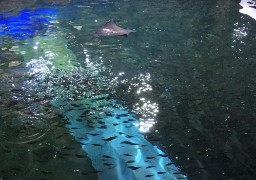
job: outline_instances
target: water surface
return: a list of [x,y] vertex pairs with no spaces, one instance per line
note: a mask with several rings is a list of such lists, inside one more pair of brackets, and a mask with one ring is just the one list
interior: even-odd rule
[[[91,92],[108,94],[127,110],[134,113],[141,122],[140,127],[141,132],[147,131],[145,137],[154,144],[160,147],[190,179],[255,179],[255,92],[255,19],[238,11],[242,8],[238,2],[228,1],[186,1],[166,0],[161,2],[151,1],[119,1],[65,1],[57,2],[44,1],[27,3],[13,1],[8,5],[1,2],[0,30],[1,56],[0,66],[1,80],[1,127],[1,159],[4,164],[1,168],[1,177],[12,179],[16,177],[30,177],[54,178],[64,172],[72,179],[96,178],[97,172],[91,167],[89,159],[65,127],[65,121],[49,103],[61,93],[55,93],[65,91],[68,98],[80,97],[85,93],[82,84],[82,80],[86,82],[86,75],[90,75],[93,82]],[[92,38],[91,33],[111,19],[122,27],[137,30],[127,37]],[[50,80],[46,82],[32,76],[43,69],[51,72]],[[68,74],[73,67],[77,67],[77,78]],[[96,72],[100,74],[100,78],[93,78]],[[41,8],[49,8],[53,11],[45,11]],[[59,71],[48,67],[58,67]]]

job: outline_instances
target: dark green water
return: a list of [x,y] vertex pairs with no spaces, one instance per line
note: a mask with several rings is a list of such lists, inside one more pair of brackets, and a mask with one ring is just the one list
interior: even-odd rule
[[[24,82],[32,78],[25,73],[29,70],[26,65],[30,60],[41,57],[43,53],[51,50],[58,53],[55,61],[47,56],[49,60],[61,65],[67,71],[69,64],[64,61],[70,59],[75,65],[86,69],[88,63],[85,58],[98,65],[95,71],[100,70],[104,76],[110,78],[117,77],[120,72],[125,74],[117,79],[117,84],[109,91],[114,92],[112,96],[128,109],[136,113],[141,119],[151,111],[150,105],[159,111],[156,115],[148,115],[157,122],[146,136],[155,144],[162,148],[190,179],[256,179],[256,141],[255,137],[256,117],[256,83],[255,79],[256,55],[255,47],[256,39],[256,21],[252,18],[239,12],[240,6],[238,1],[183,1],[178,0],[150,1],[119,1],[60,1],[61,6],[51,6],[51,1],[32,1],[28,3],[11,1],[8,5],[4,0],[0,2],[1,14],[13,10],[8,16],[17,15],[19,11],[26,8],[33,9],[41,7],[49,7],[58,9],[55,19],[49,28],[53,27],[51,31],[47,31],[28,39],[13,39],[6,36],[0,36],[1,40],[0,72],[1,78],[0,98],[1,132],[1,156],[0,179],[33,179],[38,176],[44,179],[94,179],[96,175],[91,166],[90,161],[69,134],[62,119],[48,103],[47,97],[38,97],[38,90],[33,91],[33,86],[24,88]],[[136,29],[136,33],[132,33],[127,37],[112,37],[92,38],[91,33],[110,19],[114,19],[117,24],[125,28]],[[37,51],[33,48],[38,41],[44,45]],[[143,109],[144,102],[141,97],[149,101],[147,108]],[[21,62],[11,67],[10,63],[15,61]],[[140,88],[146,92],[137,93]],[[73,87],[77,87],[74,81]]]

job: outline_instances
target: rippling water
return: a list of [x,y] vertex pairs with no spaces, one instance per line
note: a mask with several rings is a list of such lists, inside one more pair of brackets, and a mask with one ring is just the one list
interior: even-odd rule
[[[231,1],[187,1],[165,0],[160,2],[152,1],[131,1],[127,0],[111,1],[51,1],[46,0],[25,2],[26,1],[0,1],[0,85],[0,113],[2,122],[0,126],[1,148],[1,156],[0,179],[33,179],[37,177],[44,179],[97,179],[97,170],[91,166],[96,162],[88,157],[70,131],[77,132],[74,127],[69,129],[71,107],[80,109],[79,104],[71,104],[81,102],[81,98],[87,97],[90,103],[98,102],[90,105],[90,117],[95,120],[104,112],[101,118],[106,118],[110,112],[113,117],[113,112],[108,109],[113,106],[129,111],[140,121],[136,124],[146,139],[163,150],[189,179],[255,179],[255,118],[255,94],[256,90],[255,77],[255,16],[254,1],[235,2]],[[91,33],[112,19],[123,28],[136,29],[136,33],[132,33],[127,37],[93,37]]]

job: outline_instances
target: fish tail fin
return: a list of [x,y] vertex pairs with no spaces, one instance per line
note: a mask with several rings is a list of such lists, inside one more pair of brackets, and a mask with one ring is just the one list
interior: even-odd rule
[[134,29],[131,30],[128,30],[128,33],[135,32],[137,31]]

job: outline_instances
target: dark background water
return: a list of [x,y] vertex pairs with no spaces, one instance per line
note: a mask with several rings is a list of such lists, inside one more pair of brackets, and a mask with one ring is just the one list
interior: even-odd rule
[[[84,60],[81,44],[89,50],[92,59],[96,61],[101,57],[104,65],[110,69],[113,74],[125,71],[125,79],[129,82],[119,85],[114,96],[130,110],[140,97],[134,92],[127,93],[132,78],[141,74],[150,74],[152,91],[146,94],[146,98],[159,105],[159,112],[157,116],[157,122],[150,134],[157,131],[158,140],[153,142],[161,147],[165,152],[170,153],[173,160],[187,174],[189,179],[255,179],[256,175],[256,150],[255,127],[256,111],[255,100],[256,86],[255,76],[256,58],[255,47],[256,35],[255,20],[248,16],[239,13],[239,1],[183,1],[178,0],[150,1],[120,1],[54,1],[54,8],[59,9],[58,24],[66,34],[68,41],[68,48],[74,52],[82,64]],[[118,25],[132,29],[136,29],[136,33],[132,33],[127,37],[93,39],[89,34],[110,19],[114,19]],[[1,1],[1,14],[13,9],[10,13],[12,15],[25,8],[46,7],[51,7],[52,1],[31,1],[30,4],[12,1]],[[80,31],[73,26],[83,26]],[[6,95],[5,91],[2,87],[1,92]],[[9,45],[17,43],[16,39]]]

